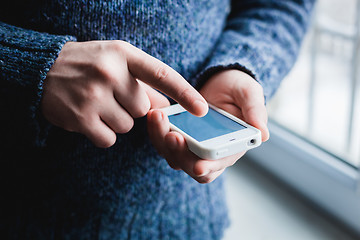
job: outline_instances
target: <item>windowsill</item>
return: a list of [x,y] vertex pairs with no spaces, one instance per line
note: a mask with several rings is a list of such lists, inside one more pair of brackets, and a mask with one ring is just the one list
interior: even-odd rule
[[227,170],[226,175],[226,187],[230,216],[232,224],[227,231],[223,240],[245,239],[249,240],[266,239],[275,239],[279,240],[286,239],[298,240],[308,239],[306,240],[338,239],[351,240],[356,238],[350,235],[346,229],[341,228],[339,224],[310,204],[301,197],[267,173],[251,160],[245,157],[239,161],[232,167]]

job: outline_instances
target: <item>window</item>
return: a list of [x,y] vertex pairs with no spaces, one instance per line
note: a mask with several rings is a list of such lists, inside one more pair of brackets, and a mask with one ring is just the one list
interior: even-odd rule
[[359,20],[360,12],[356,5],[356,0],[335,1],[323,0],[318,2],[317,11],[314,17],[314,23],[308,35],[302,50],[299,60],[273,100],[269,104],[269,111],[270,117],[283,126],[288,128],[329,152],[339,157],[350,164],[360,167],[360,97],[359,70],[360,65],[359,52]]
[[284,81],[276,95],[268,104],[271,136],[270,140],[261,147],[248,153],[249,157],[297,190],[315,204],[360,235],[360,70],[360,0],[319,0],[316,7],[311,28],[303,45],[301,53],[294,68]]

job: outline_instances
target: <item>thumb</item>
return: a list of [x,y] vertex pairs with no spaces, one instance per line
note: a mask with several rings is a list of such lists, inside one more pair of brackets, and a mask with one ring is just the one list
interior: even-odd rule
[[147,126],[149,137],[152,143],[157,150],[160,155],[163,155],[166,151],[165,143],[164,141],[165,137],[170,131],[169,121],[166,115],[160,110],[150,110],[147,115]]
[[258,106],[256,107],[252,107],[247,109],[243,111],[244,113],[244,120],[247,122],[260,130],[262,134],[262,141],[264,142],[268,140],[270,136],[270,134],[267,125],[267,115],[266,110],[263,110],[264,106]]

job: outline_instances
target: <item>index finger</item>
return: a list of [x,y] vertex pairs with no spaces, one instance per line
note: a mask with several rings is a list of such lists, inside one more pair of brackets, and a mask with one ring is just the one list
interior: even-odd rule
[[126,54],[128,68],[130,72],[134,77],[139,79],[160,91],[171,97],[191,113],[198,116],[202,116],[206,114],[208,110],[208,106],[206,100],[202,97],[200,93],[193,88],[179,73],[164,63],[128,43]]

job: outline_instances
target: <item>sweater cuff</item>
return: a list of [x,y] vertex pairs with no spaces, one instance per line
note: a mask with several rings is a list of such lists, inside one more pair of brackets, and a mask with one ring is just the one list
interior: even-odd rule
[[230,63],[232,64],[222,65],[209,66],[199,74],[196,78],[196,84],[195,88],[199,90],[200,90],[207,81],[212,76],[219,72],[226,70],[239,70],[249,75],[256,80],[256,78],[254,74],[250,70],[243,66],[238,63]]
[[48,56],[44,60],[44,62],[40,71],[40,75],[38,80],[36,97],[31,107],[31,115],[34,120],[34,125],[36,129],[37,134],[36,135],[36,144],[40,146],[44,146],[48,135],[49,131],[53,125],[47,121],[41,112],[40,105],[43,93],[43,89],[44,81],[47,75],[62,49],[66,42],[71,41],[76,41],[75,37],[69,36],[65,36],[60,38],[57,38],[58,42],[52,46],[51,51]]
[[28,114],[22,116],[29,121],[29,130],[35,139],[34,142],[37,146],[41,146],[45,144],[47,134],[51,124],[45,120],[40,110],[40,102],[42,97],[44,81],[48,72],[54,63],[65,43],[69,41],[76,41],[76,38],[72,36],[66,36],[47,34],[21,28],[6,24],[0,22],[0,46],[2,54],[5,58],[0,57],[1,78],[10,84],[9,91],[16,96],[20,89],[26,89],[23,99],[27,99],[21,103],[28,110]]

